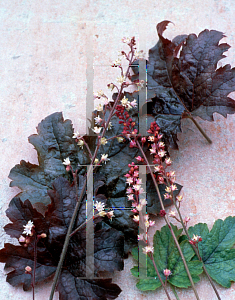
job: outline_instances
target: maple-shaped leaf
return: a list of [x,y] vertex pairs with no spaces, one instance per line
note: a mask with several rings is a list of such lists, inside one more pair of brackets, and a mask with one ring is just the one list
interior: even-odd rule
[[232,247],[235,243],[235,217],[229,216],[224,221],[219,219],[214,223],[213,227],[210,232],[206,223],[201,223],[197,224],[194,226],[189,228],[188,231],[191,238],[192,238],[194,234],[202,237],[202,241],[198,243],[199,252],[201,257],[210,276],[218,283],[227,288],[231,287],[231,281],[235,281],[235,249]]
[[[61,177],[57,178],[52,184],[53,190],[49,191],[51,202],[46,213],[45,217],[38,212],[33,208],[31,203],[27,199],[24,203],[18,198],[13,198],[6,213],[12,223],[5,225],[5,232],[14,237],[19,238],[23,230],[23,225],[26,225],[28,221],[32,221],[35,226],[34,230],[36,235],[46,232],[46,238],[41,238],[37,245],[36,283],[47,279],[52,276],[56,269],[63,246],[64,241],[71,217],[81,191],[85,178],[79,174],[78,179],[78,195],[76,195],[76,189],[75,185],[71,185],[65,178]],[[110,279],[103,282],[101,278],[85,280],[86,274],[86,226],[83,226],[78,232],[71,237],[67,253],[60,278],[58,284],[58,289],[60,293],[60,300],[72,299],[77,300],[88,298],[92,295],[93,299],[107,299],[112,295],[113,299],[117,297],[121,290],[117,285],[111,283]],[[105,271],[112,272],[123,269],[123,234],[103,222],[102,223],[99,218],[94,221],[94,277],[100,276],[100,273]],[[6,263],[5,268],[14,268],[7,275],[7,281],[14,286],[23,284],[24,290],[29,290],[31,283],[31,275],[25,273],[25,267],[30,266],[33,270],[34,262],[34,251],[33,244],[29,242],[28,247],[5,244],[4,248],[0,250],[0,261]],[[81,203],[74,227],[74,229],[86,222],[86,194]],[[104,195],[99,194],[99,187],[102,183],[98,182],[96,186],[95,200],[105,203],[106,199]],[[83,276],[83,280],[78,278]]]
[[[47,204],[51,203],[47,191],[52,188],[52,183],[58,176],[69,177],[70,173],[66,172],[66,168],[63,164],[64,159],[69,157],[73,169],[78,171],[79,175],[87,172],[86,168],[82,165],[90,165],[90,160],[87,150],[78,146],[73,136],[74,131],[70,120],[64,120],[61,113],[53,113],[40,122],[37,128],[38,134],[30,135],[29,142],[33,144],[38,154],[39,165],[34,165],[28,162],[23,161],[18,165],[11,169],[9,177],[13,180],[9,186],[17,186],[23,191],[17,195],[23,200],[29,199],[31,203],[40,202]],[[125,233],[125,253],[127,254],[133,245],[136,245],[138,229],[137,224],[132,220],[131,203],[126,197],[126,180],[124,176],[129,170],[128,164],[135,160],[135,157],[140,154],[137,148],[129,148],[129,139],[125,139],[123,143],[119,143],[117,139],[115,138],[110,140],[106,145],[101,145],[96,157],[101,158],[102,153],[108,154],[110,161],[97,168],[96,175],[102,177],[103,186],[100,188],[107,199],[107,207],[115,208],[115,218],[112,222],[106,221],[110,226]],[[159,212],[160,208],[158,196],[156,194],[152,180],[148,178],[147,188],[148,212],[155,214]],[[108,139],[114,136],[121,134],[123,125],[119,123],[119,119],[114,115],[111,120],[111,128],[107,131],[105,136]],[[93,153],[98,142],[97,136],[90,130],[90,134],[83,137]],[[138,124],[138,108],[133,108],[129,112],[132,119]],[[137,97],[136,93],[123,93],[131,102]],[[172,203],[168,200],[163,200],[166,206]],[[165,191],[160,187],[162,198]],[[106,116],[106,121],[110,113],[107,109]],[[178,186],[178,194],[182,186]],[[95,117],[95,111],[92,116]]]
[[[154,253],[153,254],[154,260],[163,281],[164,282],[166,278],[163,272],[166,268],[171,271],[171,275],[167,279],[171,284],[177,287],[186,288],[190,286],[191,284],[186,271],[178,250],[176,246],[173,238],[169,229],[167,225],[163,226],[160,231],[156,231],[153,240]],[[143,291],[154,290],[160,287],[161,283],[158,277],[151,259],[147,256],[146,274],[145,278],[140,278],[136,286]],[[186,261],[193,280],[196,284],[200,279],[198,275],[202,273],[202,263],[197,260],[192,261],[193,256],[195,254],[188,241],[184,241],[180,243],[180,246]],[[182,231],[182,230],[171,224],[173,230],[178,240]],[[135,277],[139,277],[139,268],[140,267],[136,266],[130,270]],[[134,248],[132,252],[134,259],[138,261],[139,255],[138,248]]]
[[[235,112],[235,101],[227,95],[235,90],[235,69],[228,65],[218,68],[217,65],[220,60],[225,57],[224,52],[228,50],[230,46],[226,43],[219,44],[220,40],[224,37],[223,33],[215,30],[204,30],[197,36],[194,34],[178,36],[171,41],[163,37],[163,33],[165,30],[169,21],[163,21],[157,25],[157,29],[159,40],[157,44],[149,50],[149,59],[147,63],[147,86],[148,96],[147,113],[154,116],[168,144],[177,149],[177,132],[181,132],[181,119],[190,113],[194,116],[198,116],[205,120],[213,121],[213,113],[217,112],[225,117]],[[134,80],[138,74],[138,69],[134,67],[135,76]]]

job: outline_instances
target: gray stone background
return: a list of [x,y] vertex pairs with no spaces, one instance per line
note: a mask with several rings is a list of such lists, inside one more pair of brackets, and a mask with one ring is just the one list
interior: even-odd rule
[[[118,71],[110,67],[110,63],[117,58],[118,51],[125,49],[120,39],[125,36],[136,36],[142,49],[146,51],[157,43],[156,24],[164,20],[171,20],[174,24],[169,24],[165,37],[172,38],[179,34],[199,33],[206,28],[224,32],[226,36],[223,41],[231,45],[226,58],[220,62],[219,66],[229,63],[235,66],[235,23],[234,19],[235,5],[234,0],[206,0],[145,1],[101,0],[96,1],[84,0],[48,0],[0,0],[1,35],[0,42],[0,77],[0,105],[1,109],[0,130],[1,163],[0,184],[0,203],[1,217],[0,222],[1,246],[10,239],[1,228],[8,222],[5,212],[12,197],[20,191],[16,188],[9,188],[9,170],[22,159],[34,163],[38,163],[36,152],[27,140],[28,136],[35,133],[37,124],[48,115],[56,111],[63,111],[64,117],[72,120],[76,131],[86,133],[84,109],[86,102],[86,94],[87,82],[86,67],[89,58],[87,54],[89,47],[87,33],[92,32],[94,59],[94,91],[101,89],[107,91],[106,85],[117,77]],[[209,146],[189,120],[183,120],[182,133],[178,134],[179,142],[179,151],[170,151],[173,162],[172,169],[176,170],[177,181],[184,186],[183,190],[184,200],[182,207],[183,215],[191,217],[190,225],[200,222],[207,222],[210,228],[216,219],[234,215],[235,203],[235,194],[234,175],[235,115],[226,118],[214,113],[214,123],[197,119],[214,142]],[[123,290],[118,300],[167,299],[161,289],[147,293],[141,292],[135,287],[136,281],[131,275],[129,271],[133,264],[131,257],[125,263],[125,270],[114,275],[114,282],[118,283]],[[0,299],[32,299],[31,292],[23,292],[21,287],[15,289],[5,282],[5,273],[1,264],[0,276],[1,282]],[[201,300],[217,299],[207,280],[202,275],[202,280],[197,286]],[[36,299],[48,299],[51,281],[36,288]],[[235,289],[233,283],[229,290],[218,286],[222,300],[235,299]],[[177,290],[181,300],[194,299],[194,295],[191,289]],[[159,229],[164,223],[158,222],[154,230]],[[59,299],[57,294],[53,299]]]

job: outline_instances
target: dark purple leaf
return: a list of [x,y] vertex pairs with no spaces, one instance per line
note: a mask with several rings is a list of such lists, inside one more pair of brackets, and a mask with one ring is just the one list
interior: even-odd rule
[[[43,233],[47,234],[47,238],[41,238],[38,243],[37,252],[36,283],[48,279],[55,272],[63,246],[65,237],[73,211],[77,201],[75,185],[71,185],[65,178],[59,177],[52,184],[53,190],[49,191],[49,195],[51,199],[51,203],[48,207],[45,217],[38,212],[33,208],[31,203],[27,199],[24,203],[18,198],[13,198],[7,211],[7,215],[13,223],[6,225],[5,228],[6,232],[13,237],[19,238],[23,231],[23,227],[29,220],[33,222],[35,226],[36,235]],[[97,291],[97,296],[92,299],[100,299],[100,294],[105,299],[111,295],[115,298],[120,293],[120,289],[109,280],[102,283],[102,279],[87,281],[80,281],[78,277],[86,277],[86,226],[82,226],[84,227],[71,237],[60,281],[61,291],[60,299],[73,299],[66,295],[69,288],[71,294],[76,293],[75,299],[84,299],[85,295],[79,294],[76,290],[80,284],[85,284],[86,288],[87,298]],[[101,221],[100,217],[94,221],[94,276],[98,277],[101,272],[112,272],[123,269],[123,251],[124,243],[123,234]],[[5,248],[0,251],[0,261],[6,263],[5,268],[13,268],[14,270],[7,274],[7,281],[15,286],[23,283],[24,290],[29,290],[31,283],[31,276],[25,273],[25,267],[30,266],[33,270],[34,255],[33,243],[29,243],[28,247],[5,244]],[[74,229],[86,221],[86,197],[84,196],[80,206]],[[100,176],[96,176],[99,180],[94,184],[95,196],[95,200],[99,201],[106,202],[106,197],[98,192],[104,183]],[[78,175],[78,198],[84,182],[84,176]],[[70,278],[67,283],[66,288],[64,288],[63,279],[66,274],[70,274]],[[72,282],[76,282],[75,286]]]
[[[213,30],[205,30],[200,33],[198,37],[194,34],[178,36],[171,41],[163,37],[163,33],[168,25],[169,21],[163,21],[157,25],[157,29],[159,37],[159,41],[153,48],[149,50],[149,60],[147,64],[147,82],[148,96],[147,113],[155,118],[165,138],[166,143],[172,147],[177,149],[177,132],[181,132],[181,119],[186,116],[185,112],[190,113],[194,116],[198,116],[206,120],[213,121],[213,113],[217,112],[225,117],[235,112],[235,101],[227,95],[235,90],[235,69],[228,65],[218,68],[217,65],[220,60],[225,57],[224,52],[228,50],[230,46],[225,43],[219,44],[220,40],[224,37],[223,33]],[[132,80],[136,79],[139,71],[134,67],[135,75]]]
[[63,272],[58,283],[58,290],[60,295],[59,300],[85,300],[89,299],[91,300],[98,299],[96,300],[116,299],[122,290],[115,284],[111,283],[111,279],[83,279],[75,278],[72,274],[67,271],[63,271]]

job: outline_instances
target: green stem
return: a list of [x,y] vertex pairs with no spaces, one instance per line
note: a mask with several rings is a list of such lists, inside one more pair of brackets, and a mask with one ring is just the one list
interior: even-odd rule
[[169,283],[169,285],[170,285],[173,292],[177,300],[180,300],[174,286],[173,285]]
[[[192,245],[193,248],[198,258],[202,263],[203,265],[203,269],[208,279],[209,280],[212,287],[213,288],[216,295],[219,300],[221,300],[220,296],[214,284],[214,283],[211,278],[205,266],[203,261],[202,260],[198,250],[195,246],[196,245]],[[185,233],[189,241],[191,239],[189,235],[188,231],[185,225],[179,208],[176,203],[175,198],[172,194],[173,197],[172,197],[174,205],[175,206],[177,211],[180,218],[181,223],[183,227]]]
[[[171,226],[167,216],[165,215],[164,219],[168,226],[171,232],[172,236],[174,240],[183,262],[186,271],[189,279],[191,283],[193,290],[197,300],[200,300],[191,275],[189,270],[185,259],[179,244],[177,239]],[[136,143],[138,147],[142,154],[150,173],[154,183],[154,185],[158,195],[162,210],[166,211],[165,210],[165,209],[161,196],[158,185],[152,171],[144,152],[137,139],[136,142]]]
[[153,264],[158,277],[162,285],[162,287],[163,287],[166,294],[169,300],[171,300],[170,296],[166,288],[166,286],[163,281],[157,267],[155,262],[154,259],[153,255],[151,252],[149,256]]
[[212,144],[212,141],[201,127],[198,123],[192,116],[188,111],[187,113],[188,119],[189,117],[198,129],[208,142],[208,143]]

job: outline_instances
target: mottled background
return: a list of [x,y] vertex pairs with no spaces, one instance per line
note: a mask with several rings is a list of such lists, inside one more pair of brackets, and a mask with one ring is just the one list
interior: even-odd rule
[[[0,102],[1,108],[0,131],[1,163],[0,184],[0,203],[1,217],[0,222],[1,248],[4,242],[9,241],[2,228],[8,221],[5,214],[10,199],[20,191],[16,188],[9,188],[9,170],[22,159],[37,164],[37,153],[28,142],[28,136],[35,133],[37,124],[48,115],[56,111],[63,111],[64,117],[72,120],[76,131],[85,132],[85,121],[84,108],[86,104],[86,94],[87,82],[86,67],[89,58],[86,54],[89,49],[86,36],[87,31],[92,31],[94,58],[94,91],[101,89],[106,90],[106,84],[116,78],[119,72],[108,65],[116,58],[118,51],[124,49],[120,39],[124,36],[141,36],[140,45],[146,51],[157,43],[156,24],[163,20],[171,20],[175,25],[169,24],[165,37],[171,38],[179,34],[199,33],[206,28],[224,32],[227,37],[223,40],[232,46],[227,53],[227,58],[220,62],[219,66],[228,63],[235,66],[235,23],[234,19],[235,5],[234,0],[206,0],[145,1],[101,0],[96,1],[84,0],[48,0],[0,0],[1,33],[0,44],[0,77]],[[214,123],[197,119],[213,141],[212,145],[207,144],[190,120],[183,120],[182,133],[178,134],[179,142],[179,151],[171,151],[173,163],[172,169],[176,170],[178,182],[183,185],[184,201],[182,205],[183,214],[191,218],[191,225],[200,222],[207,222],[210,228],[216,219],[234,215],[235,203],[235,190],[234,179],[235,115],[224,117],[214,113]],[[131,258],[125,263],[125,270],[115,275],[114,280],[123,290],[118,299],[122,300],[137,299],[167,299],[162,290],[147,293],[139,292],[135,286],[136,281],[128,271],[133,263]],[[32,299],[31,292],[23,292],[21,288],[13,288],[6,282],[2,263],[0,274],[1,282],[0,299]],[[207,280],[202,275],[202,280],[197,286],[201,300],[217,299]],[[222,300],[235,299],[235,289],[233,283],[229,290],[218,286]],[[36,299],[47,299],[50,291],[50,282],[36,289]],[[192,289],[178,291],[181,300],[194,299]],[[162,224],[158,223],[156,228],[160,228]]]

